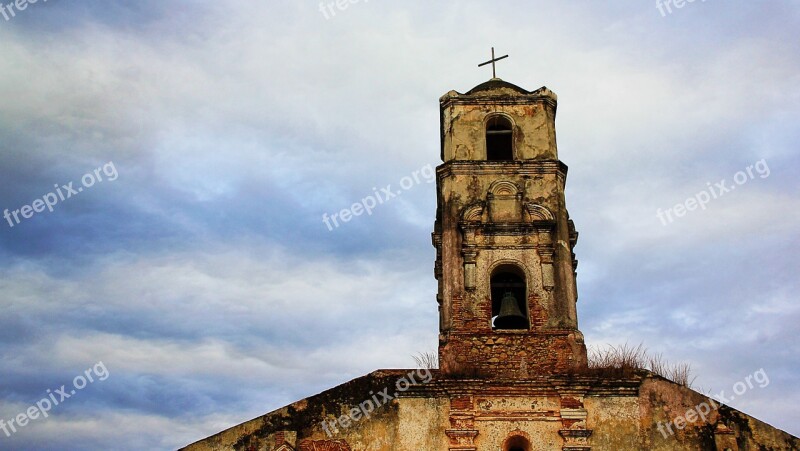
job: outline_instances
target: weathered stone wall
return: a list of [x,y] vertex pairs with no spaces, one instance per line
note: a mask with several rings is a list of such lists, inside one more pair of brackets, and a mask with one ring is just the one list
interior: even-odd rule
[[550,330],[541,332],[515,331],[486,333],[450,334],[449,340],[440,347],[440,355],[446,356],[442,364],[448,366],[445,371],[456,376],[496,377],[527,378],[543,374],[564,374],[577,371],[587,363],[580,358],[585,354],[585,346],[581,337],[580,342],[572,330]]
[[486,160],[485,124],[490,114],[501,114],[512,121],[514,146],[517,159],[545,159],[558,160],[555,131],[556,95],[546,88],[530,94],[522,94],[518,91],[502,87],[498,87],[471,94],[460,94],[452,90],[440,98],[442,117],[443,161],[460,160]]
[[[282,437],[288,450],[317,451],[345,451],[357,450],[388,451],[393,449],[398,439],[400,402],[394,395],[397,390],[397,382],[411,371],[387,370],[372,373],[339,386],[307,399],[302,400],[258,418],[246,422],[186,447],[185,451],[211,451],[230,450],[241,451],[284,450],[280,448]],[[363,412],[353,415],[361,403],[376,399],[382,403],[365,416]],[[386,393],[394,399],[387,401],[380,393]],[[423,410],[421,414],[431,413]]]
[[660,432],[659,427],[712,400],[696,392],[644,372],[625,379],[610,379],[590,376],[548,377],[503,381],[487,379],[458,380],[437,378],[409,389],[384,406],[329,435],[319,426],[321,421],[352,414],[351,409],[387,387],[391,387],[410,370],[377,372],[230,429],[184,448],[188,451],[246,450],[251,451],[497,451],[512,440],[526,440],[530,445],[530,451],[577,450],[591,451],[662,450],[710,451],[800,450],[800,440],[731,408],[718,405],[701,420],[690,422],[673,434]]
[[[641,384],[639,400],[639,411],[631,414],[638,415],[644,426],[640,434],[641,449],[656,450],[714,450],[723,451],[727,449],[734,451],[759,450],[800,450],[800,440],[778,429],[694,391],[657,377],[647,377]],[[673,423],[669,428],[665,425],[679,418],[684,419],[681,430]]]
[[415,450],[446,450],[448,441],[445,432],[448,421],[448,411],[449,403],[446,397],[409,397],[400,399],[399,403],[398,428],[398,439],[393,448],[386,448],[392,450],[402,449]]

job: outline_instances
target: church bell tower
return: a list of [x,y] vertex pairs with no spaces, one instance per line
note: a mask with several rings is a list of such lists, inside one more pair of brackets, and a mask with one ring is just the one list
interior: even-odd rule
[[496,77],[463,94],[452,90],[440,98],[441,148],[442,163],[437,169],[437,217],[432,237],[436,252],[435,275],[438,282],[438,299],[440,314],[439,359],[441,371],[449,376],[506,379],[531,378],[542,375],[569,374],[586,367],[586,349],[577,321],[576,261],[573,251],[578,235],[567,212],[564,193],[567,168],[558,158],[555,130],[557,96],[545,87],[530,92]]

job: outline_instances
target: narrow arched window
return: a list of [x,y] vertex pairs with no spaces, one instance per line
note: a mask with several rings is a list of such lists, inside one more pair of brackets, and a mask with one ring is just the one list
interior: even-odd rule
[[490,118],[486,126],[486,149],[488,161],[513,161],[513,134],[511,121],[503,116],[498,115]]
[[492,327],[496,330],[529,330],[529,321],[526,304],[527,292],[524,272],[514,265],[503,265],[495,269],[490,279],[492,307]]

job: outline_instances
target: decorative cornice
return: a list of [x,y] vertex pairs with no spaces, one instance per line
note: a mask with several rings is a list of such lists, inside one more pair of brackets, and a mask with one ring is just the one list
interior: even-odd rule
[[522,95],[508,96],[486,95],[477,95],[471,96],[459,94],[452,90],[451,93],[445,94],[440,100],[440,109],[445,109],[455,105],[481,105],[489,103],[493,105],[528,105],[536,103],[543,104],[551,108],[555,111],[557,108],[557,99],[546,95]]
[[568,166],[559,160],[542,160],[491,161],[481,160],[453,160],[443,163],[437,167],[437,174],[439,177],[455,175],[499,175],[508,176],[509,174],[516,175],[534,175],[555,174],[566,178],[568,170]]
[[591,436],[593,431],[588,429],[566,429],[564,430],[560,430],[559,433],[562,437],[567,438],[587,438]]

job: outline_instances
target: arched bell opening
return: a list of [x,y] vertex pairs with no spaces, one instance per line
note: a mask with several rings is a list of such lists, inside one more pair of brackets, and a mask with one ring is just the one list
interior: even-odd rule
[[514,265],[501,265],[494,270],[490,279],[490,286],[492,305],[492,329],[497,330],[527,330],[530,326],[527,305],[527,290],[525,274],[520,268]]
[[494,115],[486,122],[486,153],[488,161],[514,161],[513,148],[513,125],[509,119],[501,115]]

